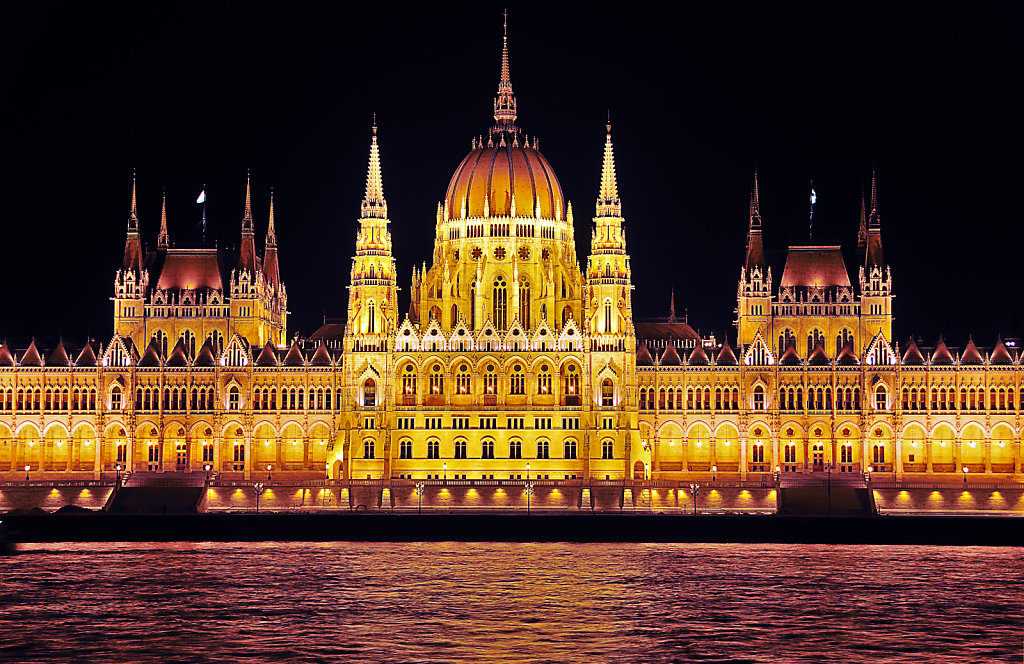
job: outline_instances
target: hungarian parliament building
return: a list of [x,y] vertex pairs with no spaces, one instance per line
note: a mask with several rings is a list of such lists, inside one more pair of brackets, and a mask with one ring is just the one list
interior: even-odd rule
[[882,227],[874,181],[861,215],[854,265],[840,246],[789,246],[781,266],[766,261],[755,174],[745,255],[739,270],[735,343],[702,336],[673,315],[652,323],[633,318],[631,268],[617,183],[610,124],[606,136],[588,254],[581,265],[574,239],[575,214],[536,139],[519,129],[505,42],[492,125],[456,168],[437,211],[432,262],[412,271],[409,308],[402,312],[375,125],[348,289],[347,319],[300,338],[287,330],[287,290],[281,277],[272,203],[261,254],[247,186],[239,249],[175,246],[169,239],[165,202],[154,251],[144,249],[133,184],[124,256],[113,278],[113,334],[107,343],[0,346],[0,479],[111,479],[119,472],[209,472],[226,479],[361,480],[643,480],[768,479],[775,473],[879,474],[894,479],[1020,478],[1024,366],[1016,347],[997,339],[993,346],[897,343],[892,336],[893,279],[882,249]]

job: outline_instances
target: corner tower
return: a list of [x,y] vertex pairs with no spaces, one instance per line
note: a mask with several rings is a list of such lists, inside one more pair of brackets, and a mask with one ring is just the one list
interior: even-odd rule
[[870,210],[866,223],[864,261],[859,270],[859,285],[861,297],[861,327],[867,339],[881,331],[887,339],[892,339],[892,287],[891,270],[885,262],[882,249],[881,222],[878,203],[877,174],[873,169],[871,187]]
[[737,295],[737,312],[738,342],[741,348],[751,343],[755,338],[759,330],[764,330],[768,322],[771,311],[772,273],[766,261],[762,237],[762,219],[759,207],[759,193],[758,174],[755,170],[749,208],[748,233],[745,263],[742,268]]

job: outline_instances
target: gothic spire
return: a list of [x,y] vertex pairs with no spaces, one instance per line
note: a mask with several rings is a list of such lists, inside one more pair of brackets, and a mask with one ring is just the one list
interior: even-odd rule
[[882,248],[880,215],[878,210],[877,189],[877,172],[873,167],[870,202],[870,212],[867,219],[866,234],[865,266],[881,268],[884,264]]
[[618,195],[611,130],[610,115],[606,126],[606,140],[604,148],[601,183],[597,204],[597,216],[621,216],[621,205]]
[[862,186],[858,235],[858,250],[863,252],[867,243],[867,220],[866,211],[865,192],[862,184]]
[[872,169],[872,175],[870,209],[870,215],[868,219],[868,227],[872,229],[880,229],[880,217],[878,208],[877,191],[877,173],[875,168]]
[[514,96],[510,79],[507,38],[507,10],[504,14],[504,28],[501,73],[497,94],[494,101],[494,117],[496,124],[495,131],[514,130],[514,124],[517,117],[516,108],[516,100]]
[[167,249],[169,246],[169,238],[167,226],[166,207],[166,188],[163,189],[162,206],[160,229],[157,242],[158,249]]
[[676,314],[675,310],[674,291],[673,287],[670,292],[670,310],[668,323],[673,323],[677,322]]
[[755,167],[752,191],[750,201],[749,228],[752,232],[755,229],[760,230],[762,223],[759,207],[759,197],[758,172]]
[[139,221],[137,215],[136,190],[136,171],[133,169],[132,193],[130,215],[128,225],[128,230],[131,231],[138,232],[139,228]]
[[251,175],[251,171],[247,169],[246,195],[245,206],[242,227],[243,234],[247,232],[252,233],[253,231],[253,220],[251,208],[251,187],[250,183]]
[[271,188],[271,192],[269,214],[269,221],[266,239],[266,248],[276,248],[277,244],[274,216],[274,207],[273,188]]
[[362,218],[372,218],[387,219],[387,205],[383,192],[380,160],[377,139],[377,128],[374,114],[374,120],[372,128],[372,140],[370,150],[365,195],[361,207]]
[[141,275],[142,269],[142,249],[139,231],[139,222],[137,214],[136,181],[136,176],[133,168],[132,194],[130,214],[127,228],[126,241],[123,262],[123,269]]
[[748,272],[757,267],[763,271],[766,265],[762,240],[762,220],[759,207],[759,196],[758,173],[755,169],[750,201],[748,237],[745,267]]

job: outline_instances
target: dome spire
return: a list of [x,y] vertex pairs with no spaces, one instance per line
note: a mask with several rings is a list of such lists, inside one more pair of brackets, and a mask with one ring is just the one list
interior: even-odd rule
[[597,205],[597,216],[621,216],[621,206],[617,190],[617,183],[614,160],[613,145],[611,135],[610,110],[606,127],[606,141],[604,149],[601,184]]
[[494,101],[494,117],[496,125],[491,132],[510,131],[516,131],[515,122],[517,117],[516,108],[516,103],[510,79],[507,39],[507,9],[504,13],[504,26],[501,73],[497,94]]
[[385,219],[387,215],[387,206],[383,192],[380,159],[377,141],[377,126],[374,112],[372,131],[372,138],[369,156],[368,171],[365,194],[361,207],[361,213],[364,218],[376,218]]

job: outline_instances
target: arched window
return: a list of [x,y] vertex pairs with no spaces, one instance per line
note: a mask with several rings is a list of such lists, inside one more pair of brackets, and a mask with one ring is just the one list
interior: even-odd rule
[[468,444],[466,439],[462,438],[454,440],[454,459],[468,459]]
[[612,303],[610,299],[605,299],[604,304],[604,324],[603,328],[605,333],[611,333],[613,330],[613,316]]
[[412,459],[412,450],[413,444],[412,440],[404,439],[399,442],[399,459]]
[[579,392],[579,371],[575,365],[569,364],[565,369],[563,376],[563,381],[564,395],[567,397],[576,397]]
[[364,407],[374,407],[376,404],[376,385],[374,379],[368,378],[364,384],[363,389],[363,395]]
[[519,323],[529,330],[531,326],[530,314],[531,308],[531,293],[530,282],[526,276],[521,276],[519,286]]
[[513,439],[509,441],[509,459],[522,459],[522,441],[518,439]]
[[471,376],[469,372],[469,366],[463,363],[459,367],[456,376],[456,388],[455,393],[461,395],[471,394]]
[[877,444],[877,443],[873,445],[873,453],[872,458],[874,464],[885,464],[885,448],[883,444]]
[[238,387],[233,385],[229,388],[228,397],[228,410],[240,410],[240,393]]
[[451,316],[450,325],[452,326],[456,325],[459,319],[459,309],[457,304],[453,304],[451,308]]
[[476,300],[477,282],[473,281],[471,285],[470,292],[469,306],[470,310],[470,329],[475,330],[477,329],[476,313],[477,313]]
[[440,395],[444,393],[444,379],[442,369],[440,364],[436,364],[431,368],[430,381],[430,393],[433,395]]
[[551,394],[551,378],[550,369],[547,364],[541,364],[540,371],[538,374],[538,386],[537,388],[538,394],[545,395]]
[[824,345],[824,340],[825,338],[821,331],[814,329],[808,334],[807,345],[807,356],[809,357],[812,353],[816,345],[820,344]]
[[407,363],[401,376],[402,392],[403,401],[408,402],[407,405],[415,405],[417,376],[413,365]]
[[209,338],[215,354],[220,354],[223,350],[223,336],[220,331],[214,330],[209,334]]
[[119,386],[115,385],[111,390],[110,395],[110,404],[111,410],[121,410],[122,406],[122,393]]
[[495,441],[491,438],[486,438],[482,441],[481,448],[481,459],[495,459]]
[[614,405],[614,384],[610,378],[607,378],[602,381],[601,392],[601,405],[605,407]]
[[427,459],[438,459],[440,455],[439,454],[439,439],[429,439],[427,442]]
[[181,334],[181,338],[185,351],[189,358],[195,358],[195,350],[196,342],[194,333],[190,330],[184,330]]
[[368,303],[367,314],[367,333],[372,334],[376,333],[376,309],[375,302],[371,301]]
[[166,357],[167,353],[167,338],[165,333],[161,330],[157,330],[152,337],[156,340],[161,352],[162,356]]
[[639,409],[645,409],[646,407],[647,392],[647,388],[643,387],[639,391],[639,395],[638,399],[639,403]]
[[493,320],[495,325],[499,330],[503,330],[507,329],[507,290],[506,283],[503,277],[499,275],[495,280],[493,284],[492,299],[492,304]]
[[512,371],[510,375],[510,388],[509,393],[512,395],[525,395],[525,377],[523,373],[523,366],[517,363],[512,366]]
[[887,393],[885,387],[879,384],[875,391],[875,410],[887,410]]
[[765,391],[762,385],[756,385],[753,391],[753,408],[756,410],[765,410]]
[[614,442],[610,439],[606,439],[602,441],[602,459],[614,459]]

